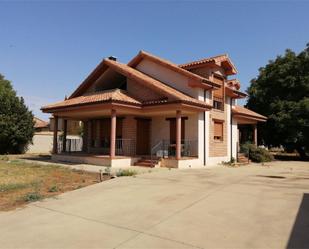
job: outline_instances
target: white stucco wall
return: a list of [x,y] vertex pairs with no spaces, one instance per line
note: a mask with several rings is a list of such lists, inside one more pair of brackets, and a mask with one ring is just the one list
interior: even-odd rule
[[232,151],[232,156],[235,158],[233,159],[238,159],[236,158],[237,156],[237,151],[238,135],[238,127],[237,122],[233,117],[232,122],[232,140],[233,144]]
[[[151,147],[152,147],[159,143],[160,141],[165,140],[169,140],[170,138],[170,124],[168,120],[165,119],[168,118],[175,118],[171,116],[157,116],[159,117],[154,117],[152,118],[151,139]],[[200,122],[198,113],[193,115],[184,115],[189,118],[183,122],[185,122],[185,139],[191,141],[191,148],[193,153],[198,154],[198,149],[200,148],[199,143],[199,122]]]
[[199,92],[197,88],[193,88],[188,86],[188,77],[182,75],[174,71],[160,65],[152,61],[145,59],[143,59],[136,67],[136,69],[166,84],[171,86],[176,89],[185,93],[191,96],[191,97],[198,98]]
[[33,137],[33,144],[30,144],[28,147],[27,153],[49,153],[52,151],[53,143],[53,134],[48,132],[49,133],[36,133]]

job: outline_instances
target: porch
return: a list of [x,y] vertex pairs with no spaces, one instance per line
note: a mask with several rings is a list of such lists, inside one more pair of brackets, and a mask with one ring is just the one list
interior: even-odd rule
[[[157,113],[150,115],[119,114],[119,117],[116,110],[112,110],[110,116],[98,116],[83,118],[82,115],[73,119],[82,121],[82,135],[78,138],[68,138],[67,129],[67,121],[70,117],[55,116],[55,119],[63,118],[63,132],[58,135],[58,128],[55,126],[54,135],[54,143],[53,160],[77,163],[83,163],[116,167],[124,167],[136,165],[143,159],[150,161],[152,167],[156,166],[171,167],[177,167],[183,164],[177,161],[183,161],[189,163],[189,160],[193,160],[198,158],[198,142],[197,125],[198,115],[194,113],[175,111],[174,115],[170,112]],[[179,145],[177,144],[178,139]]]

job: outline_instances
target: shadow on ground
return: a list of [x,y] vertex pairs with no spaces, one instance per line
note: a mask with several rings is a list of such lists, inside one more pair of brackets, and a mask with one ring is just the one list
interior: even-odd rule
[[298,212],[292,231],[287,245],[287,248],[309,248],[309,193],[304,193],[303,198],[300,206]]
[[28,155],[30,156],[26,156],[20,157],[20,159],[27,160],[29,160],[41,162],[58,163],[64,164],[67,165],[78,165],[81,163],[76,163],[64,161],[54,161],[52,160],[50,155]]

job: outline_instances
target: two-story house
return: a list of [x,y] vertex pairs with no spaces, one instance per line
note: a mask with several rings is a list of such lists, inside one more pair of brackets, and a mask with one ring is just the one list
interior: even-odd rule
[[[141,50],[128,64],[119,63],[113,56],[103,60],[72,94],[69,98],[63,101],[42,107],[43,112],[53,114],[55,120],[62,119],[64,127],[62,141],[58,137],[58,127],[54,126],[54,137],[53,158],[57,160],[96,164],[117,167],[132,165],[174,167],[182,168],[191,167],[203,167],[220,163],[237,157],[237,151],[239,144],[239,125],[252,125],[255,144],[257,140],[256,123],[265,121],[266,117],[249,110],[236,104],[238,98],[243,98],[247,95],[239,91],[240,85],[238,80],[228,78],[238,72],[227,55],[222,55],[179,65],[163,59]],[[75,142],[66,140],[66,128],[67,120],[78,120],[83,122],[83,135],[77,146],[72,146]]]

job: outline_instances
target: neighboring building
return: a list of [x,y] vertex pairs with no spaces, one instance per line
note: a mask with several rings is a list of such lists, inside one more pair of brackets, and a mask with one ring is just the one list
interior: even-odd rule
[[169,167],[200,167],[217,164],[237,157],[238,141],[238,125],[251,124],[254,128],[254,141],[257,141],[256,123],[265,121],[266,117],[236,105],[236,99],[243,98],[247,95],[239,91],[240,87],[239,80],[227,78],[238,73],[227,54],[179,65],[142,51],[127,64],[119,63],[112,57],[103,60],[67,100],[42,107],[43,112],[52,113],[55,119],[76,120],[83,122],[83,133],[81,153],[69,154],[64,152],[73,152],[72,145],[68,145],[66,137],[68,121],[64,121],[63,144],[60,151],[58,144],[57,127],[54,127],[54,159],[98,164],[116,167],[137,164],[148,165],[154,162]]
[[35,125],[34,123],[35,132],[40,132],[49,131],[49,123],[40,119],[36,117],[34,117],[34,119]]
[[35,129],[35,133],[32,139],[32,144],[29,144],[27,151],[27,153],[35,154],[39,154],[41,153],[45,154],[51,152],[53,147],[53,134],[50,130],[49,123],[40,119],[36,117],[34,117],[34,121],[35,123],[34,127]]

